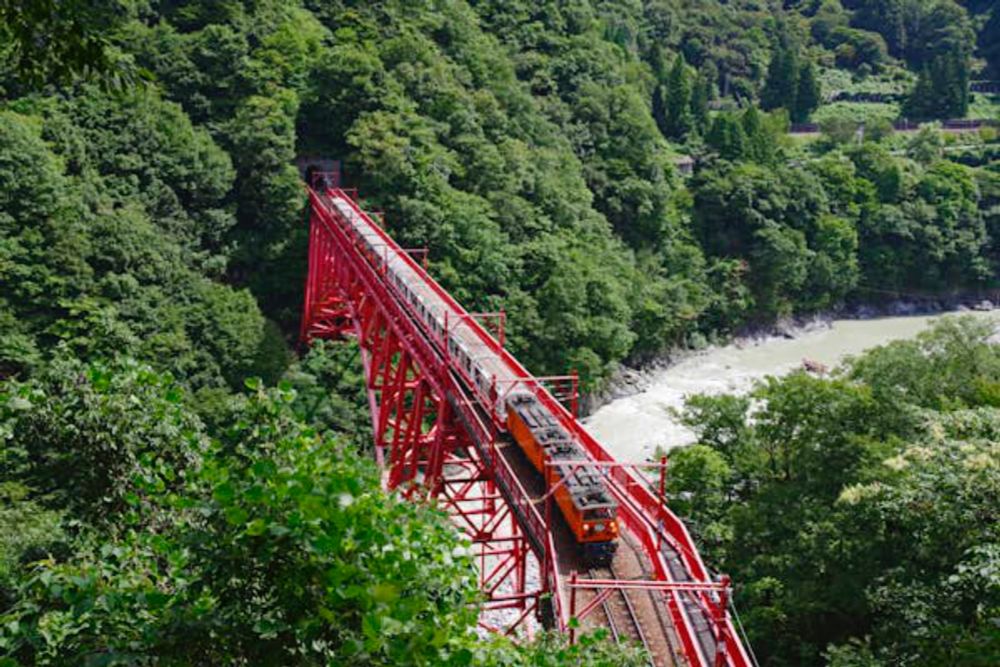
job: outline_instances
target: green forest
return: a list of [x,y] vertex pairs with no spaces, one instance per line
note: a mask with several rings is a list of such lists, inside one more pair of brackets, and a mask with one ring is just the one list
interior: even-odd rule
[[[439,511],[408,504],[378,488],[357,349],[347,345],[296,346],[309,228],[296,156],[332,156],[402,246],[430,247],[430,272],[470,310],[506,310],[509,348],[536,374],[579,371],[586,390],[601,389],[619,363],[638,364],[794,316],[901,298],[947,298],[996,288],[1000,255],[1000,139],[995,125],[964,133],[944,132],[935,121],[963,118],[997,121],[1000,101],[971,84],[1000,79],[1000,7],[982,0],[384,0],[0,0],[0,665],[221,664],[643,664],[642,656],[592,636],[572,648],[554,636],[521,646],[475,633],[475,572],[461,540]],[[797,665],[995,664],[1000,654],[996,406],[1000,405],[1000,361],[987,333],[970,324],[950,324],[918,341],[886,347],[854,361],[832,380],[795,375],[761,385],[750,398],[694,399],[688,417],[701,442],[673,454],[671,494],[713,567],[731,573],[751,642],[764,664]],[[918,132],[894,131],[899,119],[928,121]],[[815,134],[789,134],[792,124],[818,124]]]
[[1000,350],[993,337],[997,323],[968,318],[947,318],[915,340],[897,341],[865,353],[824,379],[801,372],[761,382],[749,395],[697,396],[689,399],[683,420],[698,433],[698,443],[672,452],[668,487],[673,507],[687,519],[708,562],[732,575],[742,586],[737,596],[750,641],[763,665],[827,664],[831,667],[869,667],[896,665],[995,665],[1000,658]]

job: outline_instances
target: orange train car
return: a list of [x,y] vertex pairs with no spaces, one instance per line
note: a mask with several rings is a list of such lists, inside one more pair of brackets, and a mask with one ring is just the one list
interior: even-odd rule
[[[555,492],[554,498],[569,527],[582,549],[585,561],[594,565],[604,565],[610,562],[616,549],[618,536],[617,505],[611,497],[601,475],[592,469],[556,465],[549,470],[555,478],[565,480]],[[582,460],[587,457],[582,449],[559,424],[551,411],[541,405],[533,394],[519,393],[507,398],[507,429],[534,467],[544,476],[547,462]]]

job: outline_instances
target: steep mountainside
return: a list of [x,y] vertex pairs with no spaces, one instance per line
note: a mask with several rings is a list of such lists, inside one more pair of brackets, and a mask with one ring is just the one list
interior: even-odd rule
[[[996,130],[894,132],[890,120],[997,116],[989,78],[1000,78],[1000,7],[979,0],[383,0],[0,0],[0,650],[24,664],[134,664],[169,658],[178,664],[642,664],[642,657],[594,642],[573,648],[550,636],[522,649],[474,633],[472,563],[442,516],[383,493],[365,455],[367,418],[354,347],[321,347],[298,359],[294,349],[306,257],[305,199],[295,156],[333,156],[403,245],[430,247],[430,271],[472,310],[507,310],[510,347],[539,375],[579,369],[588,389],[600,385],[618,361],[638,361],[790,315],[889,298],[930,298],[995,289],[1000,258],[1000,144]],[[938,664],[996,656],[995,420],[1000,368],[986,332],[956,324],[915,344],[872,355],[836,380],[793,378],[757,391],[773,408],[761,419],[733,397],[693,405],[702,443],[678,455],[673,497],[717,562],[734,572],[760,654],[776,664]],[[817,133],[789,136],[790,123],[817,123]]]

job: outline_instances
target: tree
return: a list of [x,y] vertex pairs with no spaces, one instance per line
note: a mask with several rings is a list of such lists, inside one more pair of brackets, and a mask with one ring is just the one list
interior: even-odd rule
[[831,34],[830,41],[835,47],[836,62],[839,67],[858,70],[860,74],[866,71],[878,71],[889,59],[888,48],[884,39],[877,33],[843,27],[838,27]]
[[256,251],[259,245],[271,242],[285,234],[292,223],[296,221],[302,204],[298,175],[291,161],[294,156],[294,116],[298,106],[296,97],[290,90],[271,97],[250,97],[245,100],[233,119],[226,136],[236,167],[240,206],[237,212],[239,220],[238,233],[246,238],[246,252]]
[[788,46],[780,45],[773,53],[767,72],[765,85],[761,93],[761,105],[764,110],[770,110],[780,108],[791,110],[795,109],[798,89],[799,67],[798,59],[794,51]]
[[739,160],[744,159],[747,153],[747,137],[741,119],[731,112],[725,112],[715,115],[706,137],[706,143],[710,146],[722,157],[729,160]]
[[1000,432],[1000,416],[992,390],[1000,380],[998,348],[987,341],[992,328],[970,319],[944,320],[914,341],[900,341],[867,353],[847,367],[845,375],[817,379],[801,371],[759,383],[749,395],[692,398],[685,421],[695,427],[700,443],[671,455],[685,466],[673,481],[672,496],[688,510],[692,524],[709,535],[715,559],[745,585],[736,593],[746,627],[758,657],[769,664],[824,664],[823,652],[830,664],[870,667],[893,664],[990,664],[1000,653],[989,619],[1000,606],[1000,588],[993,564],[998,523],[993,520],[1000,468],[994,440]]
[[[161,661],[182,664],[279,664],[284,662],[374,664],[467,664],[471,661],[491,665],[641,665],[648,659],[639,651],[617,647],[600,634],[583,637],[578,647],[568,647],[563,638],[546,635],[520,649],[502,638],[480,640],[475,633],[476,580],[469,549],[442,512],[382,491],[374,463],[318,434],[295,413],[295,395],[286,387],[268,391],[257,381],[248,381],[249,395],[234,403],[211,441],[188,406],[184,390],[167,377],[127,360],[88,366],[69,359],[30,384],[0,384],[0,433],[12,446],[0,460],[0,477],[6,489],[12,479],[31,483],[43,478],[79,508],[107,509],[101,490],[114,493],[119,511],[76,516],[101,522],[99,532],[85,522],[72,553],[19,565],[0,581],[5,598],[0,646],[7,658],[32,665]],[[46,448],[58,451],[69,476],[39,476],[37,467],[20,466]],[[11,540],[4,534],[0,547],[36,548],[32,539]],[[111,471],[116,483],[88,484],[89,477]],[[87,383],[82,404],[70,387],[80,388],[80,373]],[[37,498],[47,503],[46,489],[38,489]],[[97,435],[100,445],[79,441]],[[35,521],[52,521],[35,510]],[[49,538],[63,537],[55,528]]]
[[[20,619],[0,632],[0,644],[8,654],[34,664],[86,661],[91,656],[135,660],[142,656],[185,662],[282,661],[291,653],[322,660],[420,662],[419,656],[442,656],[470,643],[475,582],[465,549],[443,515],[381,492],[374,466],[321,439],[291,415],[288,392],[253,392],[220,443],[198,449],[201,464],[184,474],[166,458],[170,449],[134,461],[138,469],[130,473],[146,498],[165,516],[156,532],[130,531],[91,550],[84,545],[71,561],[42,563],[22,581],[11,618]],[[156,407],[129,400],[114,372],[102,376],[110,399],[131,405],[131,419],[156,419]],[[48,633],[45,627],[56,616],[77,629],[72,633]],[[169,478],[181,486],[175,498],[155,491]],[[178,442],[186,437],[182,429],[167,436]],[[139,517],[149,513],[129,499]],[[15,443],[25,443],[15,425]],[[106,594],[115,599],[110,605],[100,602]],[[84,416],[68,415],[67,425]],[[175,392],[173,411],[181,409]],[[72,592],[68,606],[62,591]]]
[[668,119],[668,111],[667,104],[664,97],[664,86],[660,85],[655,85],[653,91],[651,112],[654,120],[658,128],[665,138],[669,135],[670,129]]
[[[204,441],[200,421],[181,404],[182,392],[173,379],[129,360],[109,363],[83,364],[62,350],[57,358],[27,383],[7,382],[0,395],[0,422],[7,424],[4,435],[9,448],[0,462],[2,478],[13,479],[30,489],[33,498],[52,508],[69,509],[74,517],[93,523],[113,523],[120,520],[126,510],[153,502],[140,479],[146,466],[155,461],[157,466],[169,468],[173,477],[196,465]],[[153,522],[160,518],[151,513],[146,517]]]
[[979,43],[980,51],[986,59],[994,77],[1000,76],[1000,12],[994,8],[987,21],[980,33],[979,38]]
[[970,22],[966,9],[958,3],[935,0],[914,6],[906,13],[909,24],[907,28],[906,59],[911,66],[920,67],[931,62],[939,56],[952,56],[967,66],[975,45],[975,33]]
[[915,67],[920,67],[920,78],[905,107],[905,112],[913,117],[924,118],[964,117],[968,109],[968,86],[975,35],[972,29],[965,9],[958,4],[935,1],[918,6],[913,13],[912,38],[907,41],[907,60]]
[[903,116],[919,119],[934,117],[937,109],[937,104],[934,87],[929,66],[925,66],[920,71],[916,84],[903,105]]
[[854,19],[854,25],[859,28],[878,33],[884,37],[891,55],[898,57],[904,53],[908,45],[908,37],[906,23],[906,11],[914,11],[914,6],[907,7],[904,0],[864,0],[858,3],[859,7]]
[[710,122],[709,107],[709,101],[711,93],[711,83],[704,71],[699,71],[695,78],[691,95],[691,111],[694,129],[700,133],[704,133],[709,127]]
[[689,71],[682,54],[678,54],[668,76],[666,87],[666,116],[667,136],[676,140],[683,140],[694,127],[694,120],[691,107],[692,89],[692,84]]
[[746,137],[746,159],[762,164],[769,164],[773,162],[778,154],[779,134],[773,126],[772,118],[763,117],[755,106],[749,106],[743,113],[740,119],[741,126]]
[[813,17],[811,21],[811,34],[817,42],[828,47],[836,45],[831,38],[837,28],[847,28],[849,21],[849,15],[844,9],[839,0],[823,0]]
[[816,75],[814,64],[810,60],[800,68],[794,105],[790,110],[792,122],[803,123],[808,121],[810,114],[820,105],[820,87]]
[[917,82],[904,106],[904,113],[912,117],[921,119],[938,118],[961,118],[967,114],[969,101],[968,82],[968,66],[953,54],[945,54],[934,57],[930,64],[922,69]]
[[75,79],[91,76],[111,85],[135,82],[138,72],[112,45],[112,37],[128,12],[128,5],[122,1],[106,2],[87,0],[67,5],[56,0],[0,0],[0,40],[4,60],[12,63],[17,78],[28,88],[36,88],[47,82],[66,83]]
[[853,223],[830,216],[829,202],[823,184],[816,175],[804,170],[790,169],[779,164],[763,165],[750,163],[732,164],[721,163],[699,173],[693,181],[696,193],[693,208],[694,230],[710,258],[739,258],[745,263],[746,271],[743,279],[753,296],[756,313],[774,316],[800,309],[814,309],[839,299],[854,285],[856,270],[855,250],[857,246]]

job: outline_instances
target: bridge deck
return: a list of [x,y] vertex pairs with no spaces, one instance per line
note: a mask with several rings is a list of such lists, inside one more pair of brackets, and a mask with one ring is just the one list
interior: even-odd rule
[[[338,254],[359,274],[351,280],[369,290],[380,291],[381,305],[401,333],[402,344],[419,358],[419,366],[449,369],[433,380],[495,484],[520,525],[540,563],[552,556],[553,573],[541,572],[542,585],[552,577],[556,622],[560,628],[568,628],[571,602],[578,612],[599,596],[616,598],[604,605],[605,615],[593,614],[590,619],[633,636],[641,635],[658,664],[672,664],[678,655],[688,664],[710,664],[749,665],[749,660],[724,611],[719,614],[721,585],[708,573],[682,523],[659,500],[646,482],[625,468],[602,467],[610,490],[618,503],[623,537],[611,571],[616,573],[606,591],[576,587],[574,576],[605,581],[607,573],[591,573],[581,561],[576,541],[556,510],[550,525],[546,524],[544,481],[516,445],[506,438],[504,420],[496,412],[496,391],[509,392],[515,387],[535,394],[595,462],[610,463],[615,460],[543,386],[369,217],[343,190],[310,191],[317,234],[328,236],[321,254],[310,250],[310,278],[307,288],[307,319],[320,301],[319,292],[346,288],[336,284],[343,276],[314,281],[313,266]],[[642,582],[659,582],[663,586],[624,590],[627,585]],[[365,296],[351,303],[352,314],[364,307]],[[492,374],[489,383],[483,377],[482,368]],[[380,406],[373,397],[373,419]],[[370,376],[370,391],[376,385]]]

